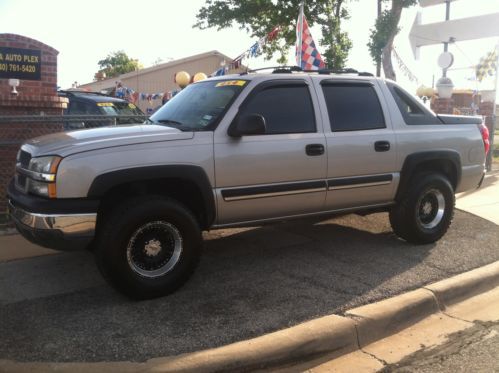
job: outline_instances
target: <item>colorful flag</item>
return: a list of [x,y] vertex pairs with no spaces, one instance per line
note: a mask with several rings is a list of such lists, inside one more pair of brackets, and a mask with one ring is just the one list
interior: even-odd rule
[[303,11],[304,5],[302,1],[297,22],[297,31],[296,56],[297,66],[301,67],[304,70],[317,70],[325,68],[325,64],[319,52],[316,47],[313,39],[305,16]]
[[481,58],[479,63],[476,67],[476,76],[477,80],[481,82],[486,76],[492,76],[496,73],[497,69],[497,56],[498,52],[497,47],[494,51],[490,52],[484,57]]

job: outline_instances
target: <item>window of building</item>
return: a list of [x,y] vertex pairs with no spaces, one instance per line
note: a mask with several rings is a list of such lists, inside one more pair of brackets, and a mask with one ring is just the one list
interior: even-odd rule
[[289,84],[277,85],[271,85],[259,91],[250,97],[248,102],[244,104],[241,115],[250,114],[260,114],[265,118],[266,124],[266,134],[302,133],[315,132],[316,130],[314,110],[308,86],[304,84]]
[[335,82],[330,84],[326,81],[323,85],[323,90],[330,120],[331,130],[335,132],[344,131],[372,130],[386,127],[382,109],[376,92],[371,84],[357,83],[341,83]]

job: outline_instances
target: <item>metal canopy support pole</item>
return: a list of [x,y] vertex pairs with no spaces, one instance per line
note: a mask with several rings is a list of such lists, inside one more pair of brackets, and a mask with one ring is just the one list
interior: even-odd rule
[[[447,22],[450,18],[450,1],[452,0],[446,0],[446,14],[445,19]],[[448,50],[448,41],[446,42],[444,42],[444,52],[447,52]],[[447,70],[445,67],[442,71],[443,77],[446,77]]]
[[297,22],[297,31],[296,52],[296,58],[297,66],[302,67],[302,46],[303,38],[302,40],[303,24],[304,6],[305,0],[302,0],[300,6],[299,16]]

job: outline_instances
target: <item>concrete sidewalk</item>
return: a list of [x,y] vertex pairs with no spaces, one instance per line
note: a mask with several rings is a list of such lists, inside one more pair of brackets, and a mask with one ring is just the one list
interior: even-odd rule
[[499,165],[496,164],[493,170],[487,174],[481,187],[473,191],[459,194],[456,197],[456,208],[466,211],[495,223],[499,225]]

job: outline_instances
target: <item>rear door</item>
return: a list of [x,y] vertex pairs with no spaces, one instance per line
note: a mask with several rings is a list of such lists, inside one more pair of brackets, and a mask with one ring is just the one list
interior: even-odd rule
[[235,119],[248,114],[259,114],[265,118],[267,128],[265,134],[243,136],[239,138],[230,137],[227,133],[228,126],[222,126],[217,129],[215,136],[215,167],[218,209],[218,224],[222,225],[238,222],[277,218],[319,211],[323,208],[326,192],[325,180],[327,163],[326,143],[316,97],[311,90],[309,77],[298,79],[265,81],[254,88],[241,105]]
[[328,189],[325,210],[330,210],[382,204],[393,200],[399,173],[396,173],[396,151],[395,136],[391,126],[389,113],[376,82],[370,80],[324,79],[316,82],[316,87],[319,92],[319,98],[327,110],[323,110],[328,157],[327,178]]

